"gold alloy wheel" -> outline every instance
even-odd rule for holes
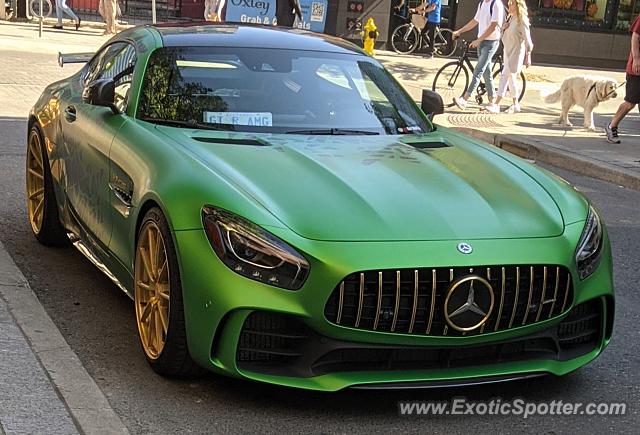
[[[26,181],[28,216],[33,230],[35,234],[39,234],[41,230],[44,216],[45,194],[45,188],[44,177],[45,175],[41,140],[40,135],[34,131],[29,135],[27,154]]]
[[[141,230],[135,256],[135,303],[137,323],[142,344],[146,354],[152,361],[159,357],[165,345],[168,331],[169,321],[170,296],[169,291],[170,273],[165,243],[159,228],[154,222],[147,222]]]

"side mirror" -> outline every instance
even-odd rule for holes
[[[423,89],[422,93],[421,108],[425,114],[429,117],[430,120],[433,120],[434,116],[440,114],[444,114],[444,106],[442,98],[439,94],[433,91],[429,90]]]
[[[116,114],[120,113],[114,103],[115,99],[115,84],[113,80],[109,79],[99,79],[88,84],[84,89],[82,95],[82,99],[85,103],[97,106],[109,107],[115,115]]]

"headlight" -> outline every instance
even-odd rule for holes
[[[575,257],[578,271],[580,279],[584,279],[590,275],[597,267],[601,258],[603,241],[603,231],[602,224],[599,217],[593,207],[590,207],[586,223],[577,246]]]
[[[271,285],[293,290],[300,288],[306,280],[309,269],[309,265],[305,258],[289,245],[257,225],[232,213],[225,210],[210,206],[205,206],[202,211],[202,216],[204,228],[212,248],[225,265],[235,272],[248,278]]]

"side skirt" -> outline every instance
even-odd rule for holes
[[[67,235],[69,239],[75,248],[81,253],[102,272],[116,284],[129,298],[134,299],[134,295],[126,289],[116,277],[96,255],[94,255],[87,245],[77,236],[75,234],[68,232]]]

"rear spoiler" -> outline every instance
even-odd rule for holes
[[[85,63],[89,61],[94,55],[94,53],[84,53],[64,54],[59,51],[58,58],[58,63],[61,68],[66,64],[77,63]]]

